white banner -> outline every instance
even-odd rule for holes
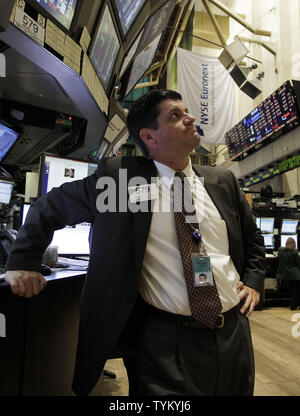
[[[217,58],[204,56],[184,49],[177,48],[178,70],[178,92],[183,96],[183,101],[187,107],[190,113],[196,117],[196,124],[204,142],[215,144],[225,144],[224,134],[234,125],[234,90],[235,86],[234,82],[227,71]]]

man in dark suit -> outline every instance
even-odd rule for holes
[[[89,266],[80,307],[80,326],[73,389],[78,394],[88,394],[96,383],[107,359],[123,340],[137,352],[133,357],[124,359],[135,393],[142,395],[253,395],[254,375],[253,351],[248,319],[259,299],[259,293],[263,287],[265,268],[263,239],[253,220],[250,208],[233,174],[228,170],[202,166],[192,167],[189,155],[201,142],[194,124],[195,118],[189,114],[178,93],[167,90],[155,90],[135,101],[128,115],[127,124],[130,133],[146,157],[109,158],[100,162],[96,173],[83,180],[65,184],[39,199],[29,211],[24,225],[20,230],[6,266],[6,278],[15,294],[28,297],[38,294],[45,287],[45,280],[38,272],[44,251],[51,241],[54,230],[85,221],[94,224]],[[180,170],[189,178],[195,212],[202,236],[191,224],[191,239],[195,232],[205,244],[221,306],[221,312],[211,328],[191,316],[191,308],[176,234],[173,209],[160,209],[162,200],[171,208],[174,174]]]

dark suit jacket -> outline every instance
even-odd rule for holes
[[[7,263],[6,270],[39,270],[43,252],[50,243],[54,230],[85,221],[93,223],[93,233],[89,267],[83,290],[80,311],[80,326],[73,389],[78,394],[88,394],[97,382],[106,360],[110,355],[135,305],[138,292],[138,279],[142,265],[152,215],[151,212],[111,212],[99,213],[96,208],[97,196],[103,196],[103,189],[96,189],[97,178],[110,177],[115,179],[118,189],[123,181],[127,191],[126,173],[129,179],[136,176],[143,176],[148,181],[157,174],[153,161],[141,157],[133,158],[113,158],[102,160],[95,174],[81,181],[71,182],[53,190],[38,200],[29,211],[24,225],[21,229]],[[264,246],[260,232],[254,222],[249,205],[239,188],[238,182],[230,170],[199,166],[194,169],[200,177],[204,177],[204,186],[209,194],[227,225],[230,253],[233,262],[244,283],[255,290],[262,291],[265,271]],[[127,169],[127,173],[123,172],[119,177],[119,168]],[[117,195],[117,206],[120,199]],[[135,333],[131,339],[137,338]]]

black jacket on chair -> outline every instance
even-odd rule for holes
[[[6,265],[6,270],[39,270],[43,252],[50,243],[54,230],[78,223],[90,221],[93,225],[93,233],[89,265],[82,296],[80,310],[80,325],[73,388],[74,392],[79,395],[87,395],[96,384],[106,360],[110,355],[134,308],[138,293],[138,278],[140,274],[152,216],[151,212],[134,212],[122,209],[116,212],[99,213],[97,209],[97,197],[102,197],[106,189],[96,189],[98,179],[106,177],[113,178],[117,185],[117,207],[119,202],[119,182],[125,181],[125,188],[127,192],[127,183],[132,177],[141,176],[149,182],[158,175],[152,160],[141,157],[132,157],[126,158],[112,157],[101,161],[95,174],[80,181],[75,181],[54,189],[36,201],[29,211],[24,225],[20,230]],[[199,176],[204,178],[204,186],[219,211],[227,226],[230,256],[244,284],[260,292],[262,291],[265,272],[265,255],[263,239],[253,219],[250,207],[239,187],[237,180],[230,170],[196,165],[194,169]],[[124,170],[119,176],[120,169],[127,169],[126,174]],[[135,327],[129,329],[134,333]],[[146,201],[140,204],[150,204]]]

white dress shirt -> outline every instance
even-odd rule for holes
[[[157,308],[177,314],[190,316],[191,314],[182,263],[178,246],[173,209],[170,209],[171,204],[170,189],[174,180],[175,171],[167,166],[155,161],[159,176],[158,197],[154,202],[152,218],[139,284],[139,291],[144,300]],[[211,259],[211,264],[222,305],[222,312],[229,310],[239,302],[235,284],[241,279],[229,255],[229,245],[226,224],[205,189],[200,179],[193,170],[190,160],[188,166],[183,170],[190,183],[200,231],[208,254]]]

